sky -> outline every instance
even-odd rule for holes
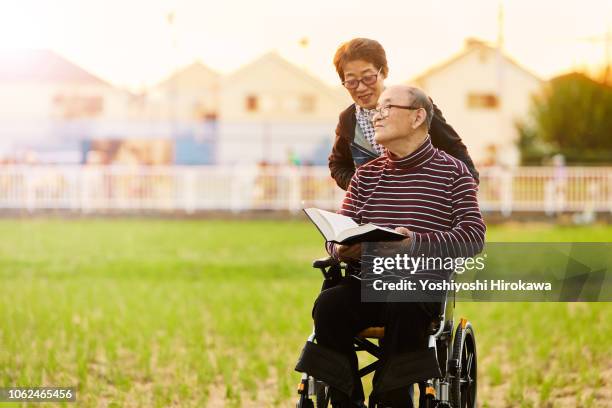
[[[333,54],[340,43],[355,37],[368,37],[378,40],[386,49],[390,70],[389,83],[406,81],[461,51],[466,38],[473,37],[495,44],[498,38],[500,4],[503,11],[503,47],[505,52],[526,68],[545,79],[575,69],[593,69],[604,66],[606,59],[606,36],[610,37],[607,48],[612,55],[612,0],[553,1],[535,0],[429,0],[377,1],[311,0],[307,1],[277,0],[241,1],[229,0],[0,0],[0,48],[49,48],[113,84],[135,90],[157,83],[178,68],[198,60],[222,74],[230,73],[264,53],[273,50],[331,85],[339,82],[332,63]],[[301,38],[308,38],[308,47],[299,46]],[[174,14],[173,24],[168,23],[169,12]]]

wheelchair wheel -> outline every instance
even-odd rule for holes
[[[329,387],[324,383],[320,381],[316,381],[315,386],[315,396],[316,408],[328,408],[330,402],[329,397]]]
[[[300,396],[298,401],[296,404],[296,408],[328,408],[330,403],[329,391],[329,387],[323,382],[314,380],[314,394],[310,394],[307,388],[304,386],[300,392]],[[305,385],[309,383],[307,379],[306,382],[301,382]],[[314,397],[314,401],[311,399],[311,395]]]
[[[296,408],[314,408],[314,404],[313,404],[312,400],[305,395],[301,395],[296,405]]]
[[[453,408],[476,408],[477,386],[477,358],[475,337],[473,329],[470,323],[462,319],[456,331],[453,348],[453,360],[455,364],[453,375],[450,383],[450,401]]]

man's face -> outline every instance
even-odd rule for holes
[[[344,63],[344,82],[359,80],[358,86],[353,89],[347,89],[351,97],[356,104],[366,109],[371,109],[375,107],[379,97],[384,87],[384,78],[382,72],[371,63],[361,60],[355,60]],[[365,84],[375,78],[374,84]]]
[[[413,124],[414,120],[413,116],[415,111],[413,110],[394,108],[392,107],[388,109],[388,117],[382,118],[380,114],[376,114],[373,119],[373,123],[375,132],[375,138],[376,142],[386,147],[396,140],[409,137],[414,131]],[[377,106],[379,108],[383,108],[389,105],[410,106],[412,101],[407,93],[403,92],[396,88],[392,87],[381,93]]]

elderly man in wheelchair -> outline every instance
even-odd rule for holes
[[[342,245],[328,241],[325,246],[331,258],[315,261],[314,266],[323,272],[325,279],[322,290],[313,307],[314,333],[309,337],[295,369],[303,373],[299,388],[298,408],[313,407],[312,396],[319,407],[366,407],[361,377],[375,370],[372,393],[369,399],[369,408],[380,407],[404,408],[413,407],[413,384],[419,384],[421,407],[472,408],[476,403],[476,352],[474,335],[470,324],[463,318],[453,334],[453,319],[454,297],[440,297],[378,301],[363,301],[362,290],[370,284],[362,273],[372,246],[368,244]],[[386,148],[386,154],[360,167],[353,177],[339,213],[352,218],[359,223],[370,223],[394,229],[407,237],[393,248],[405,254],[436,256],[471,257],[483,248],[485,231],[476,196],[476,183],[462,162],[433,147],[428,132],[433,112],[432,102],[420,89],[407,86],[392,86],[382,93],[372,117],[376,142]],[[356,353],[363,349],[378,357],[377,361],[360,370]],[[379,338],[378,346],[367,339]],[[442,273],[439,279],[446,280],[450,277]]]

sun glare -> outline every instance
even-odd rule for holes
[[[48,24],[45,19],[42,10],[33,11],[33,8],[19,2],[10,2],[4,4],[0,12],[0,48],[8,49],[39,48],[46,48],[50,46],[49,39]]]

